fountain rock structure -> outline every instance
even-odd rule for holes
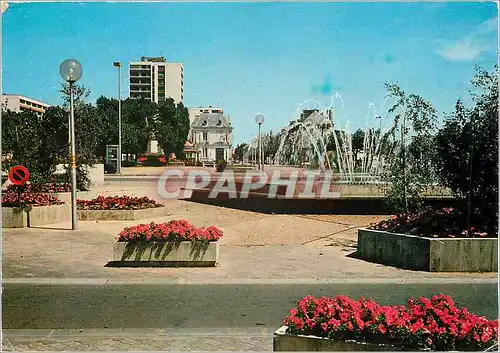
[[[336,94],[332,99],[332,105],[325,107],[315,101],[309,100],[300,105],[288,126],[282,129],[280,136],[279,147],[274,157],[273,164],[278,165],[297,165],[301,166],[315,164],[323,172],[338,173],[341,182],[352,182],[362,179],[371,180],[380,178],[383,163],[382,148],[382,118],[376,114],[376,110],[373,104],[370,105],[363,140],[363,149],[358,153],[354,153],[349,123],[334,106],[333,102],[339,100],[343,109],[344,105],[341,95]],[[380,125],[377,131],[369,122],[378,120]],[[355,160],[356,155],[362,158]]]

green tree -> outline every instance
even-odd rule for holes
[[[155,116],[157,115],[157,105],[153,102],[142,99],[128,99],[122,102],[122,153],[138,155],[146,151],[148,143],[153,132]]]
[[[97,99],[96,104],[97,112],[100,116],[101,122],[101,139],[98,144],[97,148],[96,155],[104,159],[106,155],[106,145],[118,145],[118,100],[102,96]],[[122,128],[122,136],[123,134],[123,126]],[[122,119],[122,126],[123,124],[123,117]]]
[[[436,161],[439,178],[442,185],[451,189],[459,199],[464,200],[467,217],[467,227],[474,225],[480,228],[485,227],[492,234],[497,234],[498,206],[498,71],[495,65],[495,69],[490,72],[477,68],[477,72],[472,81],[475,90],[472,94],[473,104],[472,108],[466,108],[461,101],[457,102],[454,112],[448,115],[443,128],[439,130],[436,140],[437,148],[437,156]]]
[[[352,150],[354,158],[355,168],[358,162],[358,153],[364,150],[365,134],[363,130],[359,129],[352,135]]]
[[[13,111],[2,112],[2,155],[12,155],[11,161],[2,162],[2,169],[5,171],[16,165],[23,165],[30,171],[30,181],[35,183],[44,182],[50,178],[55,168],[50,155],[43,150],[45,136],[40,121],[35,113],[31,112],[12,112]]]
[[[85,103],[91,92],[84,86],[79,84],[73,83],[73,96],[74,104],[77,105],[81,103]],[[60,94],[65,106],[69,106],[70,102],[70,84],[66,82],[61,83],[61,87],[59,91]]]
[[[154,123],[154,133],[160,146],[162,147],[166,157],[170,156],[170,153],[174,153],[178,156],[182,154],[183,146],[187,139],[189,131],[189,116],[188,109],[181,103],[175,105],[174,100],[170,98],[158,104],[158,113]]]
[[[387,200],[395,211],[408,213],[418,210],[422,204],[421,199],[425,186],[432,182],[435,174],[430,162],[435,154],[435,148],[433,136],[437,117],[436,111],[430,102],[415,94],[406,94],[397,84],[386,84],[388,96],[394,99],[394,104],[389,110],[390,114],[396,114],[394,118],[394,125],[391,131],[392,142],[395,146],[395,153],[388,158],[389,166],[386,172],[385,176],[390,185],[386,192]],[[408,147],[410,143],[412,147],[410,151]]]
[[[234,153],[234,157],[236,161],[243,161],[243,157],[248,149],[249,147],[247,143],[241,143],[236,146]]]

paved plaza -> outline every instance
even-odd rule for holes
[[[498,311],[496,300],[497,274],[432,273],[402,270],[360,260],[352,256],[356,249],[357,229],[387,216],[272,215],[199,204],[185,200],[162,200],[167,208],[166,216],[140,221],[80,221],[76,231],[70,230],[70,222],[25,229],[3,229],[3,350],[187,350],[196,351],[239,350],[268,351],[272,349],[272,333],[296,301],[306,294],[367,296],[391,303],[403,303],[411,295],[431,295],[439,291],[447,293],[477,313],[492,316]],[[106,266],[112,259],[112,250],[116,235],[123,227],[139,223],[162,222],[174,219],[185,219],[197,226],[215,225],[224,231],[224,236],[220,242],[219,266],[213,268],[119,268]],[[83,198],[92,198],[99,194],[108,195],[156,196],[154,181],[146,179],[139,181],[112,181],[87,193]]]

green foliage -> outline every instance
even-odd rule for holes
[[[389,114],[396,113],[389,143],[395,151],[388,159],[389,164],[384,176],[389,185],[386,191],[387,201],[394,211],[404,213],[415,212],[421,209],[423,192],[426,186],[434,180],[435,173],[432,164],[435,154],[435,147],[433,133],[436,124],[437,114],[431,103],[414,94],[407,95],[397,84],[386,84],[388,95],[396,103],[389,109]]]
[[[134,160],[124,160],[126,161],[122,161],[122,167],[134,167],[138,165],[138,162]]]
[[[122,152],[138,155],[145,152],[151,135],[152,135],[154,126],[154,120],[157,113],[157,105],[153,102],[142,99],[128,99],[122,102]]]
[[[249,147],[248,144],[244,143],[237,145],[237,148],[236,146],[234,154],[236,162],[237,161],[243,161],[243,157]]]
[[[189,116],[188,109],[181,103],[175,105],[174,100],[170,98],[158,104],[158,111],[157,116],[154,122],[154,133],[160,146],[162,146],[165,156],[169,156],[172,152],[180,156],[188,136],[190,126],[189,125]]]
[[[216,171],[218,172],[222,172],[226,169],[227,165],[227,162],[223,159],[219,159],[221,160],[217,160]]]
[[[10,111],[2,112],[2,154],[12,154],[12,160],[2,163],[2,170],[7,171],[12,167],[16,165],[23,165],[30,171],[30,181],[44,182],[49,179],[55,169],[54,161],[54,156],[51,152],[44,150],[49,143],[51,137],[44,133],[44,125],[34,112],[22,112],[18,113]]]
[[[159,160],[158,156],[154,155],[149,155],[145,158],[147,159],[143,162],[142,163],[143,166],[154,167],[163,166],[164,164]]]
[[[365,134],[363,130],[359,129],[352,135],[352,149],[355,163],[357,163],[358,158],[358,153],[363,150],[364,150],[364,146]]]
[[[268,157],[272,159],[273,159],[279,147],[279,139],[280,135],[279,134],[275,134],[271,131],[268,133],[263,135],[262,139],[263,149],[264,159],[265,161]]]
[[[436,141],[437,147],[437,156],[436,161],[439,178],[442,185],[451,189],[457,197],[465,201],[468,226],[473,225],[486,224],[490,233],[497,234],[498,204],[498,74],[496,66],[494,71],[490,72],[478,69],[472,82],[477,91],[473,93],[473,107],[467,109],[461,101],[457,102],[454,112],[448,115],[444,125],[437,135]]]

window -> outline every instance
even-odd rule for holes
[[[204,157],[208,157],[208,150],[209,149],[205,148],[204,147],[203,152]]]
[[[208,133],[204,132],[203,135],[203,141],[207,141],[208,139]]]

